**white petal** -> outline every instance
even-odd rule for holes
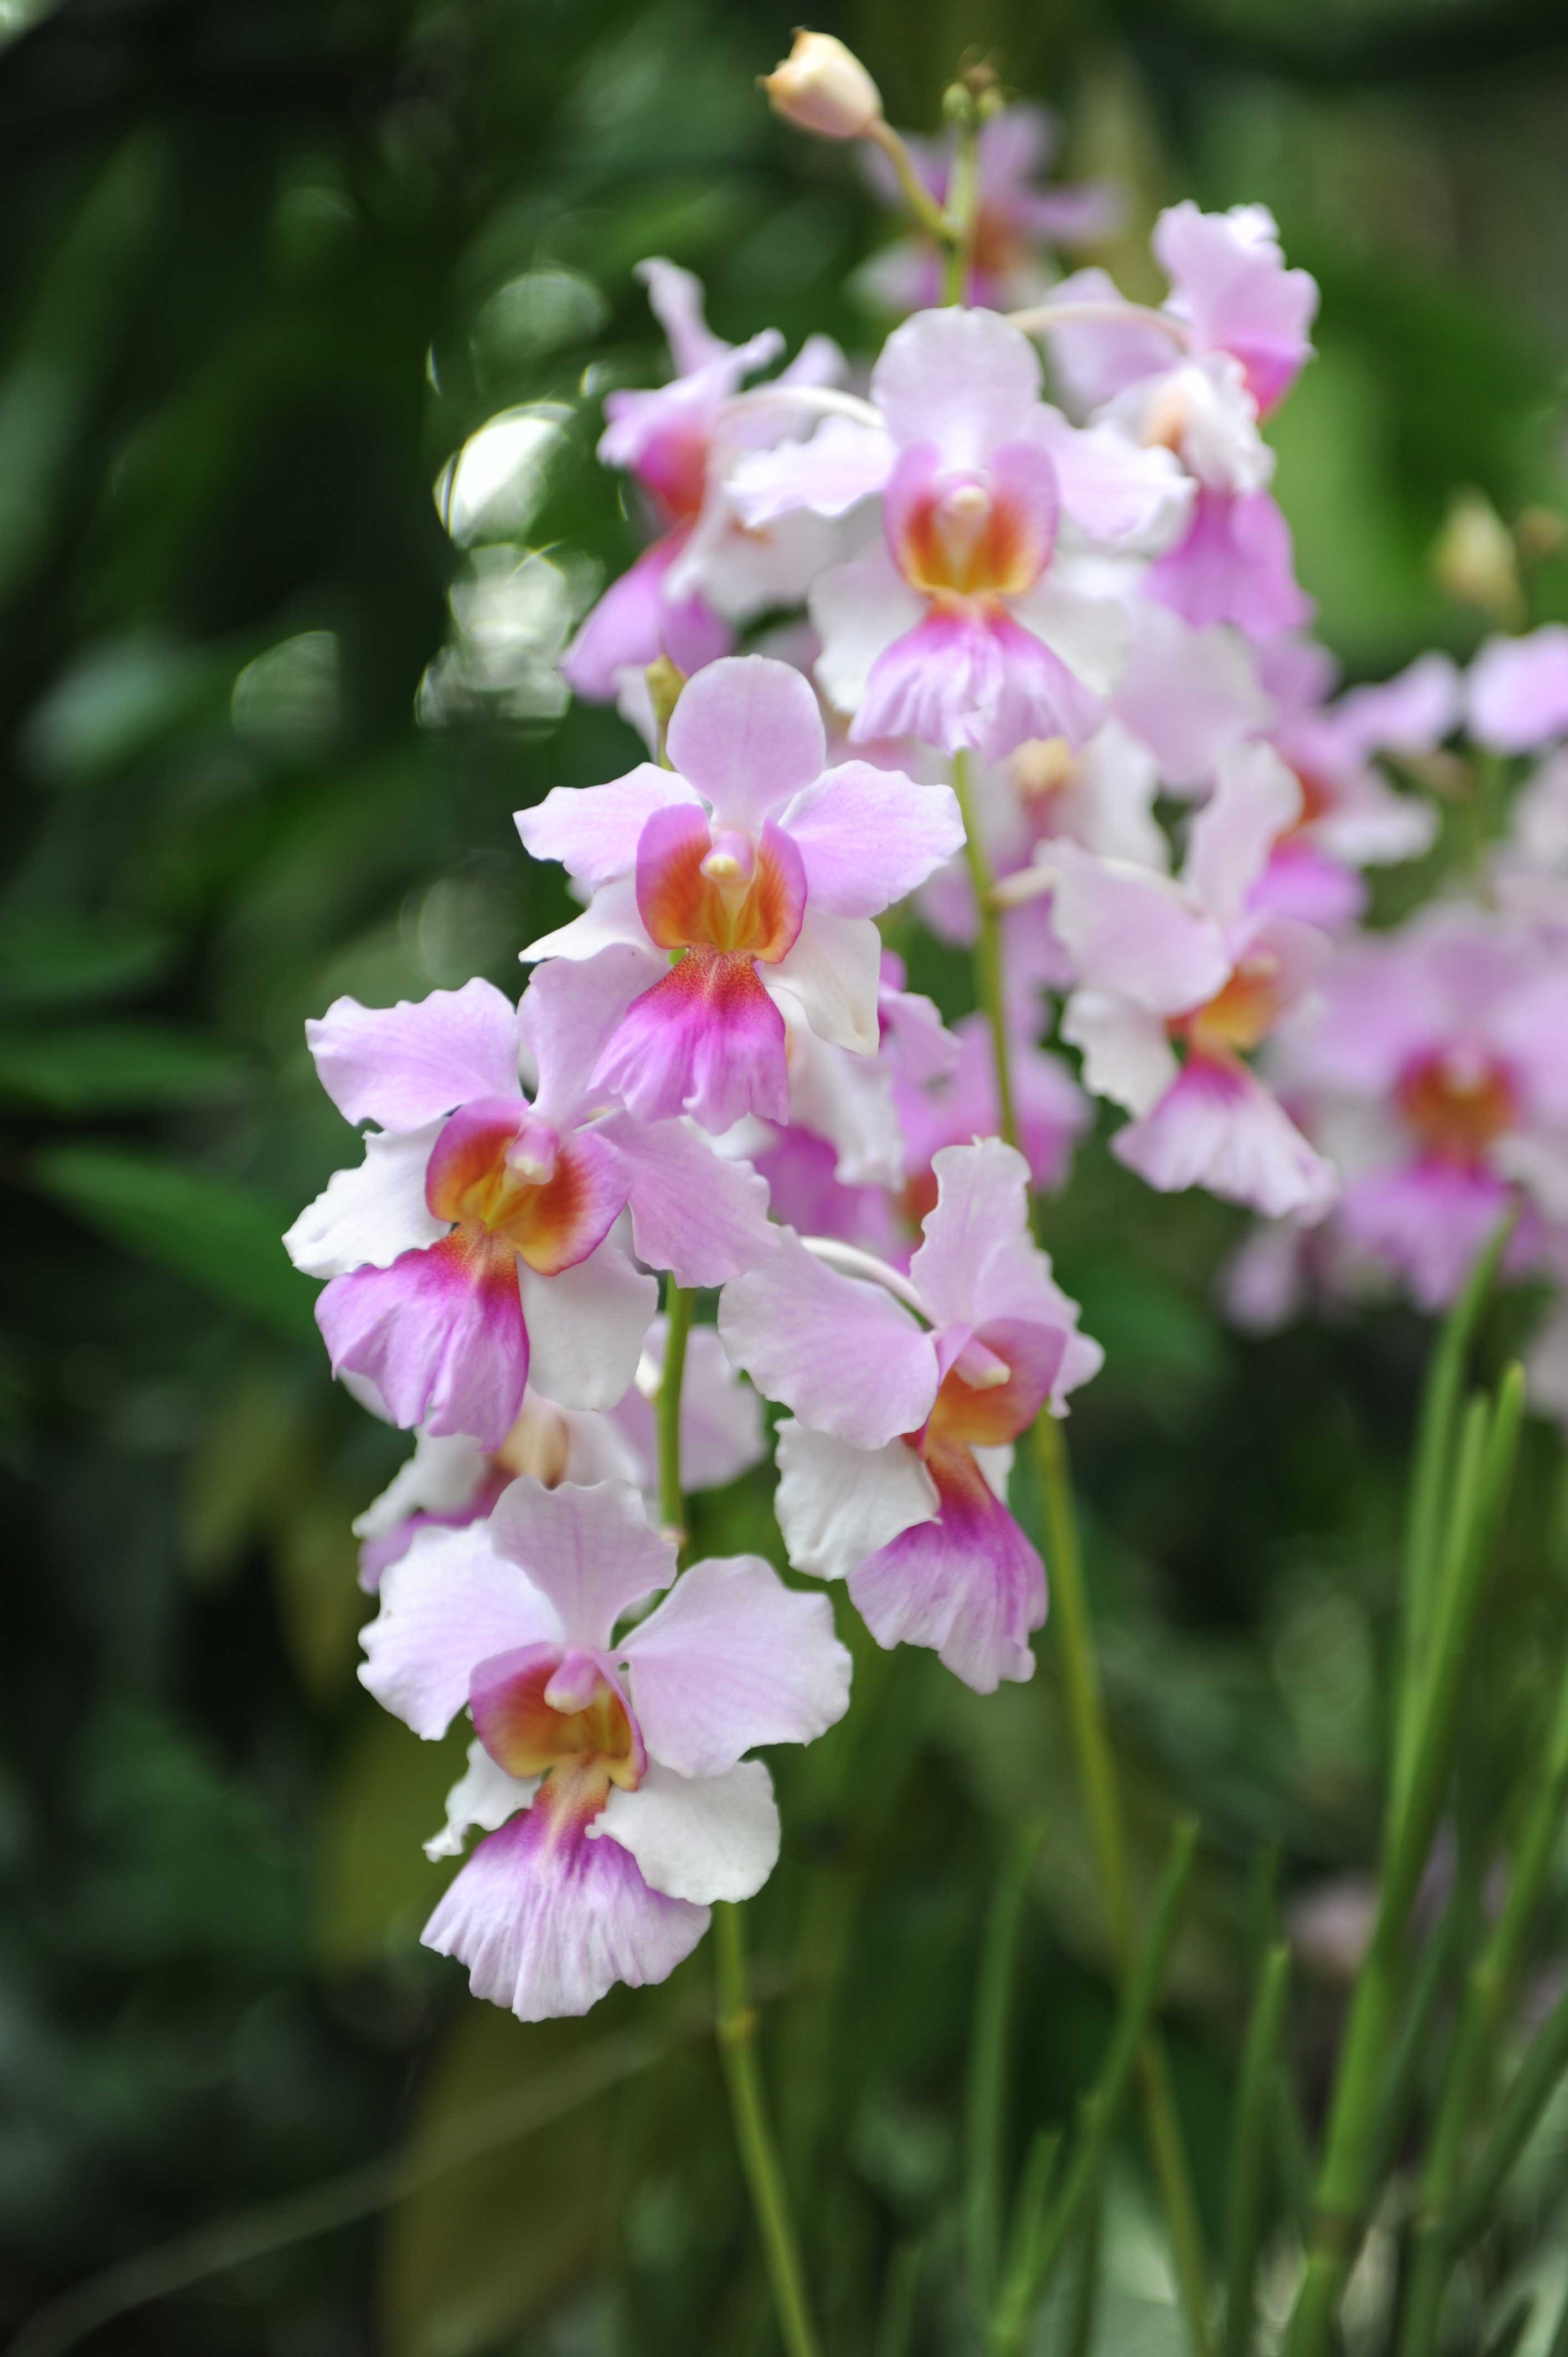
[[[1082,683],[1097,694],[1107,695],[1115,688],[1126,661],[1132,639],[1132,623],[1126,608],[1117,598],[1092,597],[1069,587],[1048,572],[1028,595],[1011,603],[1016,619],[1038,637]]]
[[[496,1553],[485,1523],[453,1530],[435,1528],[419,1533],[407,1553],[388,1567],[381,1583],[379,1616],[360,1634],[365,1656],[360,1680],[377,1699],[425,1739],[437,1738],[467,1700],[471,1672],[478,1663],[530,1644],[555,1641],[561,1625],[553,1605],[515,1565]]]
[[[1180,1069],[1160,1017],[1109,992],[1085,988],[1074,992],[1068,1001],[1061,1023],[1061,1037],[1082,1052],[1084,1082],[1092,1093],[1109,1098],[1137,1115],[1148,1112],[1177,1077]]]
[[[779,1856],[780,1828],[768,1770],[760,1761],[743,1761],[720,1777],[690,1780],[652,1762],[637,1792],[614,1789],[604,1810],[588,1828],[589,1837],[608,1836],[631,1855],[650,1889],[700,1905],[748,1899],[763,1887]]]
[[[449,1223],[431,1214],[425,1200],[425,1176],[431,1152],[444,1123],[437,1120],[413,1133],[367,1133],[363,1163],[335,1173],[327,1189],[300,1215],[282,1241],[295,1266],[308,1275],[329,1279],[364,1266],[387,1267],[404,1252],[430,1245],[447,1232]]]
[[[791,1420],[780,1424],[777,1436],[778,1487],[774,1505],[789,1558],[796,1569],[824,1578],[843,1577],[907,1529],[937,1516],[940,1502],[934,1484],[916,1451],[898,1439],[878,1449],[861,1450]]]
[[[814,673],[827,702],[841,713],[853,715],[861,705],[871,668],[886,647],[922,619],[927,603],[904,581],[883,549],[867,556],[830,569],[813,586],[808,601],[811,620],[822,645]]]
[[[371,1538],[384,1535],[417,1512],[445,1516],[464,1511],[476,1497],[487,1476],[489,1460],[478,1441],[466,1435],[434,1435],[422,1431],[417,1435],[414,1450],[397,1471],[389,1486],[351,1523],[355,1536]]]
[[[616,1405],[633,1383],[644,1337],[658,1307],[658,1281],[638,1271],[612,1237],[607,1237],[585,1260],[554,1275],[543,1276],[519,1259],[519,1282],[531,1351],[531,1383],[544,1397],[568,1408],[606,1409]]]
[[[539,1787],[541,1778],[515,1779],[499,1767],[477,1739],[468,1746],[467,1770],[447,1795],[445,1828],[424,1844],[425,1856],[432,1860],[462,1855],[468,1832],[477,1827],[485,1832],[495,1831],[519,1810],[530,1805]]]
[[[878,994],[882,942],[872,919],[829,916],[807,905],[797,939],[782,960],[758,971],[771,996],[776,983],[796,997],[812,1031],[831,1045],[873,1056],[879,1046]]]

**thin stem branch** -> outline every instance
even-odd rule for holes
[[[965,830],[965,855],[976,911],[976,931],[973,955],[976,987],[991,1032],[996,1082],[999,1134],[1008,1145],[1017,1146],[1017,1132],[1012,1081],[1010,1046],[1005,1010],[999,920],[993,901],[993,876],[979,818],[970,752],[961,751],[953,756],[952,782]]]
[[[718,1901],[713,1910],[718,2001],[716,2031],[740,2156],[765,2255],[778,2323],[788,2357],[821,2357],[821,2348],[811,2319],[791,2212],[769,2119],[755,2041],[757,2016],[750,2000],[743,1913],[740,1905]]]
[[[901,135],[879,115],[864,135],[888,157],[897,178],[901,194],[921,230],[940,242],[946,242],[947,223],[940,205],[920,178],[910,152]]]
[[[1038,305],[1004,315],[1009,324],[1027,334],[1040,334],[1063,326],[1139,323],[1162,330],[1185,350],[1191,341],[1186,324],[1157,309],[1122,301],[1084,299]]]
[[[1034,1823],[1020,1832],[1004,1866],[991,1903],[977,1986],[966,2108],[967,2150],[966,2235],[972,2288],[976,2316],[985,2316],[993,2300],[1002,2253],[1008,2061],[1017,1948],[1028,1878],[1044,1828]]]
[[[955,123],[955,148],[943,226],[945,244],[943,301],[948,306],[961,305],[966,300],[978,210],[978,113],[972,102],[958,114]]]
[[[665,1296],[666,1325],[665,1358],[655,1409],[660,1518],[667,1533],[674,1538],[678,1546],[685,1544],[686,1531],[681,1458],[681,1406],[687,1343],[692,1318],[693,1295],[689,1289],[679,1286],[671,1276],[666,1279]]]

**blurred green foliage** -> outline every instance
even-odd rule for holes
[[[459,1974],[415,1944],[441,1876],[422,1858],[452,1762],[377,1713],[355,1685],[352,1515],[386,1480],[401,1445],[333,1393],[278,1232],[340,1158],[341,1128],[309,1071],[301,1023],[343,989],[379,1001],[484,974],[515,987],[515,950],[564,907],[557,879],[523,863],[510,814],[553,785],[614,775],[634,747],[613,716],[558,709],[549,660],[573,614],[637,544],[614,484],[591,463],[598,395],[660,365],[631,264],[662,251],[705,274],[718,328],[872,340],[843,279],[882,229],[844,156],[770,124],[752,91],[789,29],[753,1],[8,0],[0,48],[0,1114],[7,1211],[0,1315],[0,1433],[13,1605],[0,1749],[0,2308],[12,2323],[98,2268],[405,2145],[414,2157],[485,2096],[526,2086],[635,2020],[661,2056],[592,2103],[336,2233],[295,2239],[102,2327],[103,2352],[760,2352],[771,2330],[706,2040],[702,1952],[662,1991],[610,1999],[587,2023],[530,2029],[467,2000]],[[1066,113],[1067,165],[1128,181],[1132,224],[1108,261],[1144,291],[1148,221],[1171,196],[1266,200],[1325,290],[1320,353],[1279,424],[1280,484],[1326,636],[1358,674],[1477,634],[1433,585],[1429,550],[1455,486],[1477,485],[1505,511],[1557,496],[1568,312],[1568,23],[1526,0],[1066,0],[863,1],[827,18],[868,58],[897,120],[923,128],[967,43]],[[1129,1761],[1140,1873],[1153,1875],[1175,1794],[1201,1810],[1207,1840],[1168,2025],[1202,2200],[1214,2227],[1248,1964],[1243,1889],[1260,1843],[1283,1843],[1291,1890],[1366,1867],[1374,1831],[1379,1711],[1421,1330],[1403,1315],[1248,1344],[1219,1326],[1210,1286],[1236,1222],[1210,1202],[1155,1201],[1093,1146],[1052,1224],[1062,1273],[1111,1358],[1072,1420],[1112,1704]],[[852,1719],[781,1771],[787,1852],[754,1924],[769,2066],[833,2347],[867,2349],[890,2254],[918,2254],[918,2350],[963,2349],[954,2148],[979,1920],[1011,1830],[1046,1818],[1025,1924],[1014,2124],[1061,2115],[1092,2074],[1111,2013],[1099,1913],[1058,1700],[1048,1678],[980,1704],[918,1657],[882,1658],[847,1626],[859,1663]],[[1533,1433],[1502,1586],[1515,1683],[1476,1740],[1475,1775],[1500,1778],[1536,1735],[1544,1666],[1563,1635],[1563,1502],[1556,1445]],[[1100,2346],[1134,2356],[1176,2346],[1168,2265],[1131,2141],[1112,2183]],[[779,1548],[763,1477],[700,1509],[703,1546]],[[1338,2003],[1331,1958],[1299,2007],[1309,2083],[1322,2077]],[[1568,614],[1568,565],[1537,578],[1539,611]],[[1520,2201],[1562,2208],[1549,2149]],[[1529,2264],[1561,2277],[1568,2217]]]

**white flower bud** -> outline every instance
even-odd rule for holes
[[[1434,551],[1434,568],[1439,584],[1449,596],[1497,617],[1511,628],[1522,624],[1524,605],[1515,541],[1490,501],[1478,490],[1466,490],[1455,493]]]
[[[830,138],[849,139],[865,135],[883,116],[881,93],[858,59],[835,37],[801,28],[796,30],[791,53],[761,84],[775,112],[799,127]]]

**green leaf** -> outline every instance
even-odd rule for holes
[[[7,911],[0,922],[0,1003],[8,1006],[64,1006],[126,994],[156,978],[168,963],[171,944],[163,937],[141,929],[61,913]]]
[[[315,1950],[327,1970],[349,1972],[407,1960],[453,1869],[431,1864],[421,1846],[444,1823],[446,1793],[464,1772],[468,1728],[465,1719],[440,1742],[421,1741],[388,1712],[366,1708],[318,1807],[313,1927]],[[357,1596],[359,1619],[368,1616],[372,1604]]]
[[[280,1241],[290,1214],[239,1181],[177,1167],[149,1156],[102,1145],[53,1147],[34,1157],[30,1171],[38,1189],[71,1209],[87,1225],[124,1249],[178,1275],[219,1303],[291,1341],[306,1340],[313,1330],[311,1290],[290,1267]]]
[[[246,1056],[201,1034],[150,1022],[105,1023],[67,1031],[0,1032],[0,1103],[9,1100],[65,1115],[144,1107],[200,1103],[234,1094],[242,1089],[252,1067]]]

